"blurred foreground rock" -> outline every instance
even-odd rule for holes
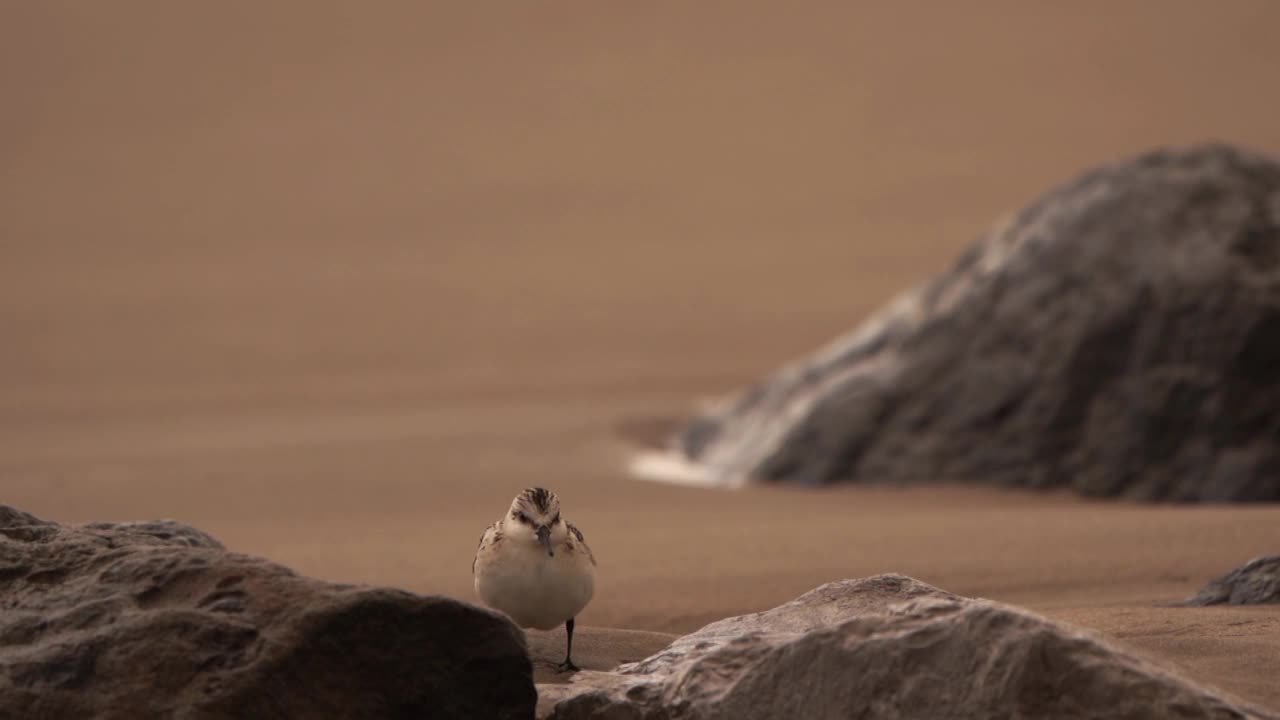
[[[800,718],[1068,718],[1119,719],[1270,718],[1264,711],[1241,706],[1086,634],[1005,605],[955,596],[904,576],[886,575],[827,584],[771,611],[722,620],[682,638],[657,655],[610,672],[581,672],[567,685],[540,685],[540,713],[556,720],[680,720]]]
[[[83,719],[187,718],[193,720],[232,718],[531,718],[537,699],[522,633],[504,617],[456,601],[387,589],[335,585],[303,577],[262,559],[226,552],[216,540],[197,530],[171,522],[61,526],[0,505],[0,718]]]
[[[1184,605],[1201,606],[1222,604],[1239,605],[1280,603],[1280,555],[1257,558],[1211,582],[1192,597],[1183,602]]]
[[[1070,486],[1086,495],[1184,501],[1280,501],[1280,165],[1266,157],[1221,144],[1184,149],[1162,150],[1097,169],[1051,192],[994,228],[948,272],[900,298],[847,336],[723,403],[685,426],[673,440],[670,461],[642,465],[641,474],[672,475],[725,486],[752,480],[819,484],[837,482],[979,481],[1030,487]]]

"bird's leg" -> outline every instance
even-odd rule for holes
[[[567,647],[565,660],[556,667],[559,672],[575,672],[581,670],[571,661],[572,640],[575,623],[574,619],[570,618],[565,624],[567,635]]]

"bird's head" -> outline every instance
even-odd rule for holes
[[[554,493],[542,488],[535,487],[527,489],[515,497],[504,521],[505,528],[508,535],[541,544],[549,556],[554,556],[554,541],[562,540],[566,531],[560,512],[559,501]]]

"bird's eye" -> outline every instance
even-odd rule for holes
[[[561,514],[557,513],[552,520],[552,524],[556,524],[560,522],[560,515]]]
[[[523,523],[529,523],[530,521],[529,517],[524,513],[518,511],[512,514],[517,520]]]

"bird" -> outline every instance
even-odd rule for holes
[[[562,517],[559,500],[553,492],[540,487],[531,487],[516,495],[506,513],[483,532],[472,566],[475,590],[486,605],[507,615],[520,627],[549,630],[564,623],[567,639],[565,660],[555,667],[561,672],[574,672],[580,669],[572,662],[572,643],[576,617],[593,597],[596,561],[581,531]]]

